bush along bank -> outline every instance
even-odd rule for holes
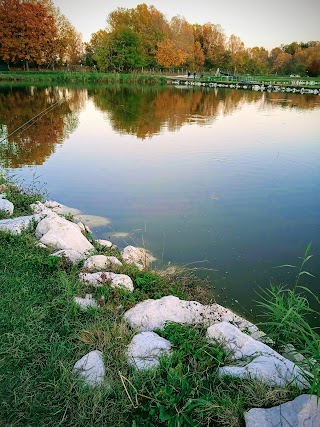
[[[0,266],[1,306],[0,423],[4,426],[92,426],[97,424],[112,426],[271,426],[287,422],[295,426],[302,425],[307,416],[316,427],[320,424],[320,409],[316,397],[307,394],[312,388],[315,376],[306,371],[306,366],[290,361],[270,347],[267,338],[256,326],[220,305],[207,301],[197,302],[191,279],[180,280],[150,269],[151,255],[143,249],[129,246],[120,251],[110,241],[94,240],[86,223],[75,223],[74,211],[56,202],[45,202],[39,197],[3,180],[0,189]]]

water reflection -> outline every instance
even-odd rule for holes
[[[227,115],[239,108],[245,103],[255,102],[262,98],[263,94],[254,92],[215,90],[208,88],[166,87],[162,88],[117,86],[112,88],[96,88],[89,90],[89,94],[93,99],[97,108],[107,113],[113,127],[117,132],[132,134],[141,139],[145,139],[161,132],[165,127],[170,131],[176,131],[191,121],[200,125],[212,123],[219,114]]]
[[[0,132],[0,157],[1,167],[19,168],[25,165],[41,165],[54,153],[56,144],[61,144],[77,128],[79,111],[84,106],[87,96],[86,90],[70,90],[66,88],[47,88],[30,86],[16,88],[4,87],[0,88],[0,121],[1,125]]]
[[[144,140],[160,133],[165,129],[174,132],[191,123],[206,125],[213,123],[219,115],[229,115],[240,109],[246,104],[255,103],[265,109],[268,104],[272,108],[277,105],[285,109],[296,108],[303,110],[319,108],[320,102],[319,97],[312,95],[300,95],[288,93],[269,93],[237,90],[185,87],[152,87],[116,85],[104,87],[98,86],[86,88],[39,87],[35,86],[23,87],[0,86],[0,141],[4,139],[0,145],[0,166],[11,168],[19,168],[25,165],[41,165],[55,152],[56,144],[62,144],[79,125],[79,113],[84,107],[88,98],[93,100],[96,108],[107,114],[108,119],[115,131],[121,134],[130,134]],[[35,122],[29,120],[47,110],[45,114],[39,116]],[[9,136],[22,126],[19,131]]]
[[[319,223],[320,204],[319,198],[320,174],[319,128],[320,96],[203,88],[97,86],[84,88],[12,88],[0,90],[0,119],[4,133],[9,133],[26,121],[61,98],[62,103],[29,128],[8,138],[0,149],[0,162],[10,168],[19,167],[19,176],[29,181],[33,172],[40,176],[52,198],[79,209],[86,214],[109,218],[111,222],[93,229],[95,238],[112,239],[120,248],[127,244],[145,244],[157,258],[165,263],[187,264],[207,260],[203,274],[226,291],[217,293],[216,298],[232,298],[247,307],[254,298],[254,289],[280,273],[272,267],[294,262],[312,239],[316,254],[310,261],[312,274],[319,276],[319,250],[320,246]],[[22,165],[42,165],[26,169]]]
[[[270,93],[265,95],[265,99],[267,104],[271,104],[272,105],[277,104],[284,108],[296,108],[302,110],[312,110],[320,107],[320,97],[313,95],[304,95],[302,96],[298,94],[282,93]]]

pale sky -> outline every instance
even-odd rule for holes
[[[215,0],[147,0],[143,1],[129,0],[53,0],[54,3],[83,36],[83,41],[89,41],[91,34],[106,27],[106,19],[109,13],[119,7],[134,8],[139,4],[144,3],[148,5],[153,5],[169,19],[176,15],[182,15],[190,24],[210,22],[214,24],[220,24],[228,37],[232,34],[238,35],[247,47],[262,46],[269,50],[281,44],[288,44],[294,41],[301,42],[320,40],[320,0]]]

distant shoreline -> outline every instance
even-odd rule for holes
[[[45,72],[33,71],[29,72],[19,71],[7,72],[0,72],[0,83],[47,83],[70,84],[79,84],[118,83],[158,85],[181,85],[197,87],[225,88],[275,92],[283,92],[301,94],[309,94],[320,95],[320,78],[304,78],[285,76],[255,76],[251,77],[247,76],[215,76],[208,74],[189,78],[183,75],[144,73],[112,73],[90,72],[55,72],[49,71]]]

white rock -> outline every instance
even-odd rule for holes
[[[116,257],[112,256],[98,255],[94,255],[87,259],[84,264],[83,268],[88,271],[90,272],[94,272],[106,270],[117,267],[122,266],[122,264]]]
[[[123,249],[122,255],[123,259],[126,263],[134,265],[141,269],[145,268],[149,266],[151,262],[155,261],[155,258],[150,254],[145,249],[132,246],[128,246]]]
[[[102,246],[104,246],[110,248],[114,246],[112,242],[111,242],[107,240],[99,239],[95,241],[97,241],[97,243],[98,243]]]
[[[84,253],[79,252],[75,250],[69,249],[65,250],[60,250],[51,254],[51,256],[56,256],[61,258],[65,258],[69,263],[74,264],[83,259],[84,255]]]
[[[92,294],[86,294],[85,298],[77,297],[74,298],[74,300],[81,308],[85,310],[89,307],[96,308],[98,307],[98,305],[96,301],[92,296]]]
[[[126,275],[122,274],[118,274],[110,272],[98,272],[94,273],[80,273],[79,277],[82,283],[93,286],[98,287],[102,286],[109,285],[113,288],[122,288],[132,292],[134,290],[133,283],[130,277]]]
[[[80,209],[72,208],[62,204],[55,201],[50,200],[44,202],[44,206],[50,209],[54,212],[60,215],[77,215],[81,213]]]
[[[76,362],[73,369],[75,373],[84,379],[85,383],[89,386],[97,386],[103,383],[105,374],[105,369],[102,357],[102,351],[94,350],[83,356],[80,360]]]
[[[37,222],[42,218],[38,215],[32,215],[28,216],[24,216],[10,219],[0,220],[0,230],[10,232],[14,234],[20,234],[23,230],[27,228],[34,222]]]
[[[207,334],[208,341],[216,340],[223,343],[226,348],[233,352],[233,358],[236,360],[247,358],[251,359],[243,366],[227,366],[219,369],[219,375],[228,375],[240,377],[248,377],[258,379],[263,381],[267,384],[274,386],[276,385],[281,386],[291,383],[301,388],[308,386],[308,383],[303,376],[301,370],[292,362],[282,356],[264,343],[256,340],[240,331],[238,328],[225,321],[208,327]]]
[[[217,304],[207,305],[203,305],[198,302],[181,300],[174,296],[166,296],[157,300],[147,300],[140,303],[126,312],[125,317],[130,325],[140,331],[152,331],[156,329],[162,329],[166,322],[174,322],[184,324],[196,324],[208,326],[227,318],[242,329],[249,329],[253,332],[258,331],[257,327],[251,323],[233,313],[229,310]]]
[[[53,215],[58,215],[42,203],[41,202],[37,202],[35,203],[30,205],[30,207],[33,213],[42,215],[43,217]]]
[[[159,365],[159,356],[170,353],[171,343],[167,340],[161,337],[157,334],[153,332],[143,332],[136,335],[132,340],[128,347],[127,353],[128,363],[130,365],[132,365],[139,369],[153,368]]]
[[[71,249],[83,253],[94,249],[92,244],[85,238],[76,224],[69,221],[54,214],[53,216],[49,216],[40,221],[36,229],[36,236],[39,241],[47,246],[57,250]]]
[[[308,395],[304,394],[291,401],[268,409],[254,408],[244,414],[246,425],[246,427],[320,427],[320,402],[315,395]]]
[[[0,211],[4,211],[12,215],[14,210],[14,206],[13,203],[3,198],[1,198],[0,201]]]

